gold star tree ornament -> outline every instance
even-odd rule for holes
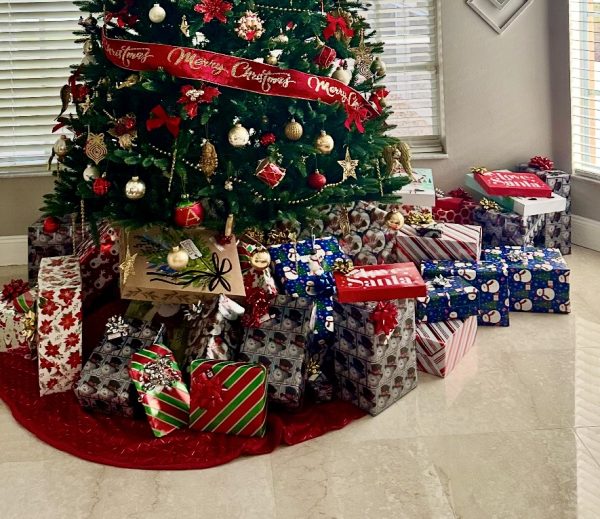
[[[344,160],[338,161],[338,164],[342,167],[343,171],[343,180],[347,180],[349,178],[357,178],[356,169],[360,161],[351,159],[350,153],[348,148],[346,148],[346,152]]]
[[[131,252],[129,242],[129,234],[127,234],[126,241],[127,242],[125,258],[123,262],[119,266],[119,268],[122,273],[122,283],[124,286],[127,282],[129,277],[135,275],[135,264],[138,253],[132,255]]]

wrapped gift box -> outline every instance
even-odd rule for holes
[[[477,331],[477,318],[473,316],[465,320],[454,320],[432,323],[418,323],[416,330],[417,361],[419,370],[426,372],[439,377],[445,377],[451,372],[475,343]]]
[[[201,297],[210,299],[221,294],[233,297],[245,296],[244,284],[234,235],[227,244],[218,244],[215,232],[203,229],[188,229],[164,233],[155,228],[148,231],[137,231],[123,237],[120,249],[120,264],[129,261],[133,267],[126,280],[122,271],[120,283],[122,299],[154,301],[164,304],[196,304]],[[184,271],[176,272],[167,265],[167,256],[174,246],[180,246],[190,254],[190,261]]]
[[[245,436],[263,436],[266,430],[267,406],[267,371],[264,365],[212,360],[195,360],[191,366],[191,387],[190,428],[206,431]]]
[[[471,316],[477,316],[479,311],[479,290],[460,277],[456,276],[443,277],[439,276],[434,279],[427,281],[427,296],[417,298],[416,313],[417,322],[426,322],[431,323],[455,319],[466,319]]]
[[[456,208],[444,208],[442,203],[443,199],[438,199],[435,206],[431,211],[436,222],[447,223],[451,223],[465,225],[470,225],[474,224],[473,212],[478,205],[474,200],[467,200],[458,198],[460,205]]]
[[[159,344],[153,344],[133,354],[129,367],[129,374],[134,383],[146,413],[147,420],[151,427],[155,437],[161,438],[178,429],[184,428],[188,425],[190,410],[190,396],[189,391],[183,380],[181,371],[171,352],[166,346]]]
[[[397,198],[397,204],[404,206],[433,207],[435,204],[435,189],[432,170],[421,168],[413,168],[415,180],[403,186],[400,190],[393,192],[393,196]],[[382,208],[385,210],[391,210],[392,207],[383,205]]]
[[[422,261],[432,259],[448,259],[472,261],[477,261],[481,254],[482,232],[481,227],[474,225],[443,224],[442,234],[440,238],[421,237],[413,226],[405,225],[399,230],[396,236],[395,251],[399,262],[412,262],[419,266]]]
[[[41,395],[63,392],[71,389],[78,378],[81,370],[82,336],[82,283],[78,258],[74,256],[46,258],[41,259],[38,281],[38,318],[37,323],[39,383]]]
[[[545,220],[545,215],[527,216],[522,216],[515,213],[507,212],[502,212],[492,209],[486,209],[482,207],[478,207],[474,212],[474,218],[476,223],[481,226],[483,234],[483,243],[487,246],[514,245],[524,245],[529,246],[534,244],[544,230]]]
[[[416,358],[414,338],[415,329],[414,316],[414,301],[410,298],[387,302],[396,308],[396,324],[390,333],[382,332],[378,334],[371,316],[378,306],[377,302],[334,304],[337,340],[334,349],[334,369],[338,384],[338,395],[341,399],[349,401],[373,415],[377,415],[404,396],[416,386]]]
[[[100,343],[94,350],[83,367],[81,376],[74,388],[75,394],[81,406],[87,410],[132,417],[142,408],[137,401],[137,395],[128,371],[129,364],[134,353],[155,343],[162,342],[164,337],[164,326],[156,325],[140,320],[114,317],[109,320],[108,329]]]
[[[423,275],[426,279],[432,279],[441,276],[460,276],[479,290],[479,313],[478,324],[485,326],[509,326],[509,312],[510,308],[508,274],[508,270],[505,264],[492,261],[469,262],[441,261],[423,261],[421,268]]]
[[[244,339],[238,359],[243,362],[258,363],[265,366],[268,376],[268,397],[270,402],[294,408],[301,405],[304,392],[309,359],[310,321],[313,304],[308,298],[293,298],[289,296],[279,296],[269,310],[270,319],[263,322],[259,328],[246,328]]]
[[[506,246],[484,250],[484,256],[485,260],[501,262],[507,265],[509,276],[509,284],[511,308],[516,311],[550,313],[570,313],[570,270],[558,249],[539,249],[532,247],[516,247]]]
[[[244,308],[226,296],[222,295],[217,298],[200,303],[187,309],[186,314],[189,331],[184,357],[184,366],[189,366],[192,361],[200,358],[218,360],[232,360],[236,355],[242,342],[244,334],[240,317],[244,314]]]
[[[543,246],[546,248],[558,248],[563,255],[571,254],[572,250],[572,238],[571,215],[564,212],[562,213],[555,213],[551,215],[546,215],[545,225],[543,237]]]
[[[472,174],[475,180],[485,191],[486,195],[508,197],[551,197],[552,191],[547,184],[540,179],[537,175],[531,173],[519,172],[512,172],[505,170],[498,170],[477,174]]]
[[[36,292],[31,290],[19,298],[28,302],[24,304],[15,304],[15,301],[10,301],[0,300],[0,352],[7,352],[28,355],[35,352],[35,324],[36,320],[35,307]]]

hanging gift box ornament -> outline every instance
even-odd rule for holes
[[[285,126],[284,131],[286,138],[292,141],[299,141],[303,134],[303,128],[301,124],[297,122],[293,117]]]
[[[94,165],[92,164],[88,164],[86,168],[84,169],[83,174],[83,179],[87,182],[92,181],[90,180],[98,179],[100,176],[100,172],[98,168]]]
[[[144,182],[138,177],[134,175],[127,183],[125,187],[125,194],[128,199],[133,200],[137,200],[143,198],[145,194],[146,190],[146,186]]]
[[[235,147],[243,147],[247,145],[250,140],[250,136],[249,132],[242,124],[238,122],[234,126],[228,133],[228,140],[231,145]]]
[[[107,156],[108,150],[104,140],[105,137],[103,133],[97,134],[92,133],[88,133],[88,137],[84,149],[85,154],[89,158],[97,165]]]
[[[174,208],[173,219],[175,224],[180,227],[186,228],[198,226],[204,221],[204,209],[200,202],[196,201],[190,201],[188,196],[184,195],[182,201]]]
[[[282,181],[286,174],[286,170],[275,164],[269,161],[269,159],[264,159],[260,161],[256,170],[256,177],[270,187],[275,188]]]
[[[251,11],[246,11],[243,16],[239,18],[236,33],[241,38],[250,42],[257,40],[263,35],[264,31],[262,19],[255,13]]]
[[[314,61],[319,67],[324,68],[329,68],[334,62],[336,58],[336,51],[332,48],[325,45],[321,45],[319,52],[314,59]]]

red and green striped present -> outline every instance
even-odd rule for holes
[[[258,364],[213,360],[196,360],[191,363],[191,400],[190,427],[198,430],[246,436],[263,436],[265,432],[267,409],[267,372],[265,366]]]
[[[156,437],[162,437],[176,430],[187,426],[190,408],[190,394],[182,379],[181,371],[171,351],[166,346],[155,344],[133,354],[129,367],[129,374],[135,385],[146,413],[148,421]]]

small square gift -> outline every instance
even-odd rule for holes
[[[184,356],[185,360],[184,366],[188,366],[192,360],[199,358],[222,360],[230,360],[234,358],[239,348],[243,338],[243,333],[241,317],[244,313],[244,308],[233,300],[221,294],[219,297],[190,306],[185,310],[185,317],[189,324],[189,332]]]
[[[418,323],[416,330],[417,362],[419,370],[440,377],[445,377],[451,372],[475,343],[477,331],[477,318],[473,316],[463,320],[454,320],[432,323]]]
[[[404,262],[412,262],[419,266],[421,261],[432,259],[442,260],[447,259],[470,261],[477,261],[481,254],[481,248],[482,234],[481,227],[475,225],[441,224],[441,237],[435,237],[421,236],[417,227],[406,225],[399,230],[396,237],[395,251],[399,261]]]
[[[506,246],[484,250],[484,256],[485,260],[500,262],[507,266],[509,274],[509,283],[511,308],[516,311],[548,313],[570,313],[570,270],[558,249]]]
[[[260,327],[246,328],[245,334],[238,360],[246,362],[259,363],[266,367],[268,375],[268,396],[270,402],[293,408],[301,405],[304,392],[309,358],[308,345],[310,338],[310,320],[313,304],[308,298],[293,298],[289,296],[278,296],[274,304],[269,309],[270,319],[263,322]]]
[[[244,436],[264,436],[266,428],[267,408],[267,370],[263,365],[238,362],[211,360],[194,360],[191,365],[191,385],[190,428],[210,432],[214,432]]]
[[[489,261],[471,262],[464,262],[448,260],[443,261],[433,260],[422,262],[421,269],[423,276],[427,279],[433,279],[439,276],[459,276],[479,290],[479,315],[478,324],[485,326],[509,326],[509,314],[510,306],[509,295],[508,268],[502,263]]]
[[[451,223],[466,225],[470,225],[474,224],[473,213],[478,204],[464,189],[459,188],[450,192],[445,196],[436,198],[436,204],[431,211],[436,222]]]
[[[0,301],[0,352],[5,352],[29,355],[35,352],[36,310],[36,290],[29,289],[29,285],[21,280],[13,280],[4,287]]]
[[[416,386],[416,358],[414,341],[415,307],[413,297],[425,295],[425,285],[414,265],[409,264],[359,266],[346,275],[335,273],[339,301],[334,303],[336,342],[334,348],[334,369],[338,384],[338,395],[373,415],[378,414],[398,400]]]
[[[456,276],[445,277],[440,275],[426,282],[427,288],[427,296],[417,298],[416,315],[417,322],[426,322],[430,323],[455,319],[465,319],[471,316],[477,316],[479,311],[479,290],[460,277]]]
[[[178,429],[187,427],[190,413],[190,393],[183,380],[181,371],[171,352],[166,346],[159,344],[154,344],[133,354],[129,367],[129,374],[135,385],[140,401],[144,407],[147,418],[155,437],[163,437]]]
[[[43,258],[40,265],[38,280],[39,287],[37,304],[38,312],[37,328],[38,340],[38,362],[40,395],[64,392],[70,390],[78,378],[81,370],[82,336],[82,283],[78,258],[73,256]]]
[[[487,246],[512,245],[533,245],[538,237],[544,230],[545,218],[544,214],[528,216],[523,216],[516,213],[503,211],[495,202],[489,200],[483,199],[480,207],[476,208],[474,212],[474,221],[483,228],[483,243]]]
[[[94,350],[83,367],[80,378],[73,389],[81,406],[86,410],[97,411],[113,415],[134,416],[139,408],[136,391],[128,371],[130,361],[134,353],[153,344],[162,342],[165,330],[163,325],[154,325],[145,321],[117,316],[113,316],[107,322],[105,335],[98,346]]]

